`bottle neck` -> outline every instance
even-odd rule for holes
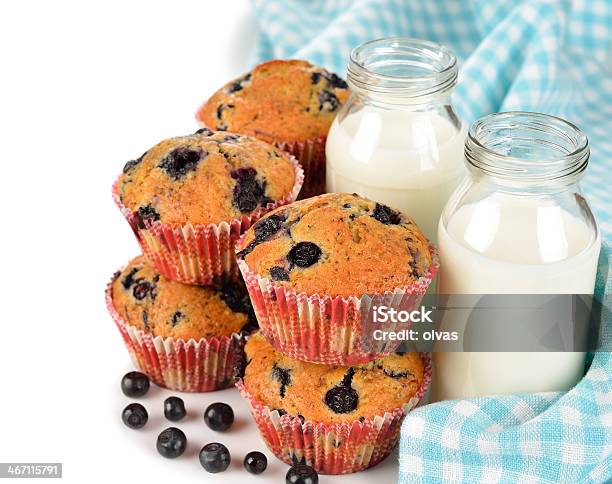
[[[447,109],[452,111],[452,98],[453,89],[449,89],[447,92],[429,96],[425,98],[404,98],[389,94],[375,92],[368,89],[360,88],[356,87],[349,83],[351,90],[352,101],[364,105],[371,105],[378,108],[391,110],[406,111],[434,111]]]
[[[450,95],[457,81],[457,66],[456,57],[448,48],[436,43],[404,37],[396,37],[376,40],[363,44],[352,51],[349,61],[347,79],[354,96],[363,102],[403,109],[413,109],[425,106],[437,106],[450,105]]]
[[[465,164],[475,180],[493,184],[501,190],[523,194],[535,194],[555,192],[570,189],[578,183],[587,167],[590,153],[587,138],[577,127],[560,118],[539,113],[517,112],[489,114],[475,122],[470,129],[465,144]]]

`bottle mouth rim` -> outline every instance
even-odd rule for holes
[[[458,72],[457,59],[451,49],[440,43],[409,37],[387,37],[373,40],[363,43],[351,51],[347,72],[348,83],[353,87],[380,93],[409,97],[427,96],[447,91],[456,84]]]
[[[487,175],[503,180],[521,182],[547,183],[559,181],[573,181],[581,175],[588,165],[590,150],[587,136],[575,125],[559,117],[542,113],[519,111],[488,114],[474,122],[470,128],[465,143],[465,157],[468,168],[473,168]]]

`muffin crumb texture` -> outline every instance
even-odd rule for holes
[[[196,116],[200,123],[210,128],[238,132],[257,137],[269,142],[295,142],[319,138],[325,138],[340,107],[347,100],[349,93],[348,86],[344,80],[335,74],[302,60],[273,60],[259,65],[250,72],[229,82],[215,93],[199,110]]]
[[[216,133],[204,128],[191,135],[172,138],[162,141],[138,158],[127,162],[118,183],[119,197],[122,203],[139,217],[140,223],[146,220],[174,224],[218,224],[248,215],[290,195],[296,181],[294,167],[289,157],[280,150],[262,141],[242,135],[223,132]]]
[[[366,364],[347,367],[330,365],[319,365],[290,359],[274,349],[261,333],[255,333],[248,341],[245,347],[247,361],[243,379],[246,390],[256,399],[272,410],[278,410],[280,415],[288,414],[317,422],[330,423],[374,418],[401,407],[417,394],[424,381],[424,368],[419,353],[392,354]]]
[[[339,193],[323,195],[300,201],[274,210],[261,219],[248,230],[238,252],[238,257],[244,259],[250,270],[279,284],[309,294],[324,294],[332,296],[345,296],[382,293],[402,286],[409,285],[419,278],[427,275],[432,259],[427,240],[411,218],[386,206],[355,195]]]
[[[130,325],[155,336],[180,338],[185,340],[226,336],[243,331],[249,332],[258,327],[246,289],[241,281],[216,288],[187,285],[172,281],[158,274],[145,260],[142,255],[132,260],[125,269],[115,275],[111,290],[112,303],[119,315]]]

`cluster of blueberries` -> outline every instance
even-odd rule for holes
[[[220,443],[214,442],[205,445],[200,451],[199,460],[203,468],[210,473],[217,473],[225,471],[230,466],[231,458],[228,448]],[[183,454],[187,446],[187,438],[183,431],[175,427],[169,427],[161,432],[157,439],[156,448],[163,457],[170,458],[176,458]],[[207,426],[215,431],[227,431],[234,422],[234,414],[230,405],[218,401],[208,406],[204,413],[204,420]],[[121,381],[121,389],[126,396],[133,398],[143,397],[148,391],[150,386],[149,378],[143,373],[135,371],[125,374]],[[127,428],[138,429],[144,427],[148,420],[148,412],[141,403],[129,403],[122,412],[122,419]],[[286,476],[286,484],[318,484],[318,476],[315,470],[307,465],[296,465],[290,468]],[[173,423],[185,417],[186,413],[184,402],[180,397],[170,396],[164,402],[164,416]],[[243,462],[246,470],[253,474],[261,474],[267,467],[267,458],[262,452],[252,451],[247,454]]]

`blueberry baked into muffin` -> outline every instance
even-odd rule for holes
[[[237,258],[244,260],[249,270],[260,276],[267,277],[278,285],[295,289],[299,292],[325,294],[331,296],[345,296],[380,293],[410,284],[427,275],[432,262],[427,240],[411,218],[386,206],[352,194],[339,193],[323,195],[281,207],[269,213],[248,230],[238,249]]]
[[[401,425],[406,414],[416,406],[426,391],[430,378],[430,362],[426,356],[414,353],[392,354],[363,364],[341,365],[319,365],[291,359],[274,348],[259,331],[251,336],[245,346],[245,359],[241,361],[236,386],[246,400],[263,439],[270,450],[280,459],[289,464],[306,464],[313,467],[320,474],[345,474],[360,471],[375,465],[387,457],[398,442]]]
[[[225,132],[214,132],[204,128],[191,135],[166,139],[147,151],[139,158],[126,163],[122,174],[113,187],[114,198],[133,230],[147,259],[158,272],[170,279],[189,284],[209,285],[237,278],[238,274],[233,246],[238,237],[262,214],[278,206],[295,200],[303,181],[303,172],[295,160],[274,146],[251,137]]]
[[[229,82],[216,92],[201,106],[196,115],[198,122],[203,126],[217,130],[227,130],[253,136],[274,144],[293,154],[303,165],[305,172],[305,183],[300,197],[305,198],[323,193],[325,180],[325,141],[332,123],[341,105],[347,100],[349,93],[347,83],[335,74],[302,60],[273,60],[259,65],[249,72]]]
[[[435,251],[410,217],[386,206],[352,194],[334,193],[299,201],[270,212],[250,228],[236,245],[238,264],[243,276],[262,332],[275,348],[291,358],[322,364],[351,364],[367,362],[379,356],[393,352],[400,342],[374,339],[371,306],[392,304],[397,310],[412,311],[418,307],[439,266]],[[408,329],[408,325],[396,321],[385,323],[385,331]]]
[[[258,332],[251,336],[245,346],[246,364],[242,383],[251,396],[272,410],[277,410],[282,415],[286,414],[315,422],[340,423],[347,421],[370,419],[403,406],[422,389],[425,379],[424,365],[418,353],[392,354],[365,364],[352,366],[320,365],[291,359],[279,352]]]
[[[129,325],[153,336],[168,337],[185,340],[227,336],[241,332],[249,333],[258,326],[243,281],[232,282],[218,288],[187,285],[170,280],[159,274],[147,263],[143,256],[135,257],[121,272],[116,274],[111,287],[111,301],[118,315]]]
[[[141,221],[160,221],[171,224],[216,224],[251,214],[266,207],[270,203],[288,197],[296,184],[296,173],[290,158],[280,150],[259,140],[245,136],[223,132],[215,133],[207,129],[202,129],[191,135],[171,138],[160,142],[137,159],[127,162],[118,183],[119,197],[124,206],[136,214]]]

